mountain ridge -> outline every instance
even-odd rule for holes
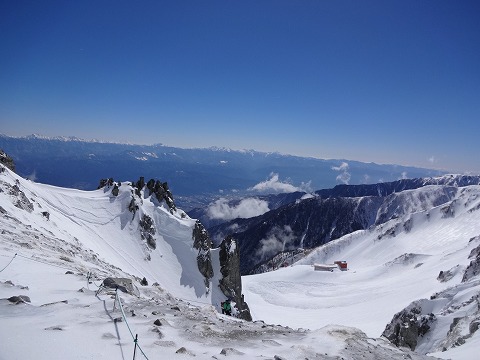
[[[90,190],[96,189],[100,178],[135,179],[141,173],[147,178],[159,178],[170,183],[182,207],[187,211],[195,207],[207,205],[211,200],[223,196],[262,194],[255,185],[262,183],[269,185],[268,178],[277,173],[279,180],[298,190],[303,186],[309,186],[312,190],[330,188],[341,182],[358,183],[398,180],[403,177],[420,177],[440,175],[443,171],[395,165],[386,165],[334,159],[327,160],[253,151],[223,150],[218,148],[202,149],[186,149],[157,145],[134,145],[114,143],[50,140],[37,137],[27,138],[16,138],[0,134],[0,147],[16,161],[18,174],[23,177],[58,186]],[[273,191],[266,185],[263,194]],[[189,204],[196,197],[196,203]]]

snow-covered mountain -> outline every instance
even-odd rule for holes
[[[440,205],[433,204],[425,209],[415,207],[415,201],[425,196],[425,191],[438,191],[436,186],[407,191],[400,194],[408,199],[403,202],[412,204],[412,211],[402,213],[380,225],[351,233],[314,250],[293,266],[258,275],[243,277],[246,300],[255,303],[252,313],[254,318],[261,315],[267,322],[276,321],[280,324],[315,328],[334,323],[357,327],[370,336],[377,336],[381,333],[396,344],[412,348],[421,353],[432,353],[440,358],[475,359],[478,355],[476,351],[480,343],[480,280],[480,186],[474,185],[454,190],[450,199]],[[311,268],[316,264],[331,264],[337,261],[347,261],[349,271],[317,272]],[[288,320],[276,317],[278,313],[289,313]]]
[[[462,187],[480,184],[480,176],[446,175],[441,177],[418,179],[405,179],[394,182],[364,185],[340,185],[330,189],[316,191],[316,195],[275,208],[259,216],[246,219],[236,219],[208,228],[214,242],[220,242],[226,234],[231,234],[238,241],[243,258],[241,266],[242,274],[264,272],[271,259],[278,254],[301,249],[311,249],[355,231],[367,229],[373,226],[382,224],[390,220],[447,203],[455,198]]]
[[[183,358],[216,359],[427,359],[426,352],[442,358],[474,359],[480,340],[478,329],[478,300],[480,281],[478,274],[480,235],[480,187],[473,185],[458,189],[446,203],[419,208],[366,230],[354,232],[313,251],[294,265],[264,274],[242,277],[241,293],[248,304],[254,321],[247,321],[221,314],[219,305],[225,298],[225,285],[236,276],[223,267],[226,258],[234,258],[239,249],[234,240],[228,238],[223,247],[207,251],[211,257],[211,271],[201,271],[206,235],[197,222],[182,211],[161,200],[165,193],[159,186],[153,194],[126,182],[108,184],[99,190],[83,191],[56,187],[27,181],[0,164],[0,330],[0,359],[46,359],[59,358],[82,359],[127,359],[136,351],[136,358],[159,359]],[[380,337],[396,313],[413,303],[409,309],[410,328],[423,320],[423,315],[433,314],[429,331],[416,340],[415,352],[410,351],[411,342],[403,343],[389,333]],[[311,266],[316,263],[330,263],[336,260],[347,260],[349,271],[318,272]],[[117,290],[100,285],[108,278],[123,279]],[[408,334],[404,323],[391,326],[401,334]],[[400,349],[386,339],[399,343]],[[135,334],[139,347],[135,348]]]

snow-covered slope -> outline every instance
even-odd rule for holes
[[[84,191],[62,188],[21,180],[10,172],[5,172],[2,177],[4,184],[2,198],[11,197],[13,201],[2,201],[1,205],[7,214],[14,214],[20,223],[30,225],[31,236],[43,236],[52,242],[51,246],[45,246],[43,241],[34,242],[29,252],[44,256],[43,252],[50,250],[54,254],[59,251],[53,244],[59,242],[69,247],[78,246],[94,254],[100,254],[99,259],[121,269],[127,273],[161,283],[166,290],[186,299],[201,299],[206,303],[211,303],[205,287],[204,280],[196,266],[196,258],[198,251],[192,248],[192,230],[196,220],[181,217],[182,211],[171,213],[165,206],[159,204],[154,197],[145,198],[136,214],[131,213],[128,208],[132,197],[131,187],[125,183],[120,186],[119,195],[114,197],[108,187],[94,191]],[[145,213],[155,220],[156,227],[157,249],[153,252],[141,238],[139,222],[133,220],[134,216],[141,217]],[[77,257],[75,249],[61,249],[67,257]],[[20,205],[27,210],[18,212],[18,197],[24,197],[24,202]],[[14,230],[15,222],[11,222],[3,229],[8,233]],[[13,241],[26,241],[15,233],[11,235]],[[171,273],[182,274],[180,281],[171,277]],[[41,213],[48,213],[48,218]],[[63,263],[59,258],[58,263]]]
[[[333,323],[357,327],[372,337],[380,336],[394,315],[418,299],[428,299],[421,313],[432,313],[437,317],[428,333],[420,338],[416,350],[425,353],[440,351],[445,347],[448,351],[435,355],[462,359],[475,358],[475,350],[480,343],[480,332],[471,333],[460,347],[455,343],[458,338],[469,334],[469,327],[475,332],[480,318],[479,306],[480,280],[477,269],[476,274],[463,281],[465,271],[472,261],[471,250],[480,249],[480,186],[476,185],[458,189],[451,200],[439,206],[409,214],[402,211],[403,216],[367,230],[358,231],[331,242],[315,250],[293,266],[273,272],[243,278],[246,301],[256,305],[252,310],[252,317],[295,327],[318,328]],[[327,264],[338,260],[347,260],[349,271],[315,272],[312,265],[316,263]],[[401,196],[405,199],[417,199],[425,190],[409,190]],[[454,321],[462,324],[455,337],[448,331],[455,328]],[[278,317],[278,313],[289,313],[289,317]],[[449,276],[437,279],[442,271]],[[404,202],[402,207],[416,206]]]
[[[452,206],[433,209],[428,214],[420,212],[401,223],[398,219],[370,232],[355,233],[311,254],[302,264],[266,274],[243,278],[245,297],[257,321],[248,322],[217,313],[219,301],[223,300],[216,284],[220,279],[218,257],[212,256],[214,274],[208,289],[197,267],[197,250],[193,248],[192,231],[196,222],[179,210],[174,212],[150,197],[143,196],[135,215],[128,209],[131,202],[131,188],[126,184],[120,185],[118,196],[113,196],[110,188],[86,192],[43,185],[24,180],[2,166],[0,172],[0,359],[130,359],[134,350],[134,335],[139,334],[135,358],[162,359],[180,358],[277,359],[403,359],[407,356],[413,359],[422,359],[426,356],[395,347],[379,336],[394,314],[412,301],[458,284],[468,261],[465,257],[478,240],[467,241],[480,233],[478,225],[479,191],[478,187],[469,187],[458,194]],[[98,287],[106,276],[131,279],[138,292],[134,295]],[[310,264],[317,261],[328,262],[336,259],[349,260],[350,272],[315,273]],[[156,248],[149,247],[143,238],[137,221],[143,213],[154,219]],[[458,348],[470,357],[479,336],[475,333],[462,346],[441,354],[453,355]],[[459,269],[449,281],[440,284],[436,279],[439,270],[448,270],[459,263]],[[471,286],[477,280],[474,274],[463,286],[463,295],[476,289]],[[400,256],[406,253],[416,254],[411,265]],[[140,281],[145,276],[149,285],[141,285]],[[14,296],[29,296],[27,302]]]

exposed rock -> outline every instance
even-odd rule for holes
[[[154,237],[154,236],[156,232],[153,219],[149,216],[147,214],[143,214],[141,221],[140,219],[141,233],[141,237],[146,240],[149,247],[153,249],[156,249],[156,241]]]
[[[439,276],[438,274],[437,280],[441,282],[446,282],[453,278],[459,271],[460,269],[461,268],[457,265],[448,270],[444,271],[440,271]]]
[[[145,182],[144,177],[140,177],[140,178],[136,183],[136,187],[135,185],[136,190],[135,191],[138,197],[139,196],[141,195],[141,191],[145,185]]]
[[[8,194],[17,199],[15,203],[14,201],[14,205],[18,208],[28,211],[30,214],[34,209],[34,207],[25,194],[19,187],[17,184],[10,186],[7,184],[9,192],[10,193]]]
[[[238,317],[251,322],[252,318],[247,304],[244,300],[242,293],[242,288],[240,270],[240,256],[239,249],[235,240],[229,235],[220,245],[220,250],[219,254],[222,278],[219,282],[220,289],[226,297],[230,298],[234,302],[234,306],[238,313]]]
[[[157,333],[158,336],[161,340],[164,336],[160,329],[159,329],[155,327],[155,328],[152,329],[152,333],[153,332]]]
[[[476,254],[475,257],[470,263],[467,267],[464,273],[462,280],[462,282],[466,282],[472,278],[480,274],[480,253],[478,250],[478,246],[476,249],[472,250],[472,251],[469,258],[472,257],[472,254]]]
[[[209,287],[209,281],[213,276],[213,270],[210,250],[212,245],[212,243],[207,231],[201,223],[197,219],[193,232],[192,237],[194,242],[193,247],[198,250],[197,261],[197,265],[200,272],[205,278],[205,283],[206,287]]]
[[[128,210],[133,213],[133,215],[134,217],[136,212],[139,208],[140,207],[136,204],[135,199],[136,198],[132,197],[128,207]]]
[[[162,324],[160,320],[161,319],[157,319],[154,321],[154,325],[158,326],[162,326]]]
[[[31,301],[29,297],[24,295],[21,295],[17,296],[13,296],[7,299],[9,301],[16,304],[25,303],[30,303]]]
[[[104,279],[102,285],[107,288],[118,289],[125,293],[128,293],[132,295],[138,296],[140,295],[139,291],[133,283],[131,279],[125,278],[113,278],[109,277]]]
[[[117,184],[115,184],[112,190],[112,195],[114,196],[118,196],[119,192],[119,188]]]
[[[144,286],[148,286],[148,282],[144,276],[143,278],[140,282],[141,285]]]
[[[50,326],[52,327],[48,327],[43,330],[52,330],[63,331],[63,327],[61,326]]]
[[[188,353],[187,349],[184,347],[179,348],[176,352],[178,354],[184,354]]]
[[[417,345],[418,337],[423,336],[429,331],[431,323],[436,320],[435,315],[431,314],[422,315],[422,302],[428,300],[420,300],[412,303],[406,308],[395,315],[391,322],[386,327],[382,335],[395,345],[399,347],[407,347],[414,351]]]
[[[101,179],[99,183],[98,189],[100,189],[106,186],[110,186],[109,187],[113,186],[114,182],[113,178],[108,178],[110,179]]]
[[[233,348],[223,348],[220,353],[222,355],[226,355],[224,356],[231,355],[244,355],[244,353]]]
[[[14,160],[9,156],[1,149],[0,150],[0,164],[4,165],[5,166],[12,171],[15,172],[15,167]]]

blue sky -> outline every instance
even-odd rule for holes
[[[66,136],[144,144],[160,143],[182,147],[208,147],[213,146],[270,151],[306,156],[419,166],[461,172],[480,172],[477,152],[480,120],[480,1],[396,1],[320,1],[247,0],[237,1],[88,1],[3,1],[0,5],[0,133],[17,136],[35,133],[50,136]]]

